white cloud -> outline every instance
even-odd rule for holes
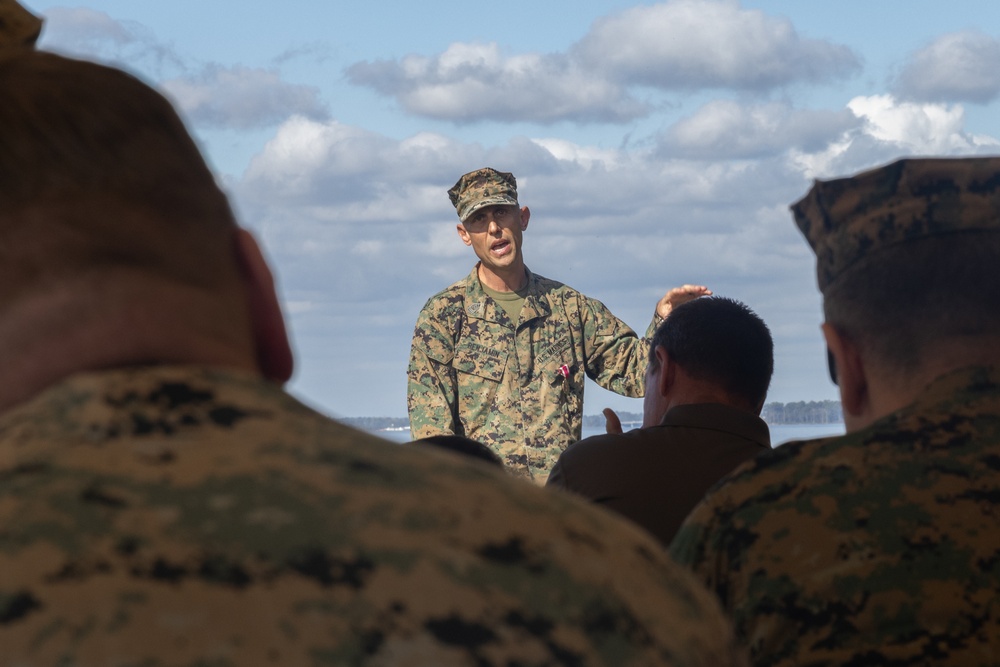
[[[619,85],[581,69],[564,57],[532,54],[504,57],[496,44],[460,44],[452,44],[443,54],[433,58],[411,55],[400,60],[356,63],[347,69],[347,76],[354,84],[367,85],[384,94],[395,97],[410,113],[462,122],[481,120],[552,122],[568,118],[580,121],[620,122],[645,114],[648,108],[632,99]]]
[[[913,54],[898,78],[896,89],[900,95],[917,100],[932,101],[962,101],[985,103],[996,99],[1000,91],[1000,41],[979,31],[964,31],[942,35],[926,47]]]
[[[282,81],[277,71],[236,66],[232,67],[208,65],[199,74],[163,81],[161,86],[194,123],[210,126],[246,129],[274,124],[294,115],[316,118],[326,118],[328,113],[318,96],[318,91],[315,87],[292,84]]]
[[[139,68],[146,72],[157,72],[166,67],[179,67],[182,61],[170,46],[160,41],[150,29],[134,21],[120,21],[103,12],[86,8],[56,8],[45,10],[43,30],[37,46],[42,49],[54,51],[77,57],[93,58],[109,62],[127,69]]]
[[[797,110],[784,103],[772,103],[757,105],[747,105],[728,100],[718,100],[706,104],[695,113],[671,126],[661,137],[660,148],[663,155],[704,159],[746,159],[780,154],[793,148],[810,153],[823,150],[832,142],[839,140],[849,130],[859,125],[857,118],[847,109],[839,112],[827,111]]]
[[[770,17],[758,10],[744,10],[737,1],[673,0],[660,4],[631,8],[617,15],[597,20],[590,33],[574,47],[573,55],[588,67],[605,71],[617,79],[666,89],[685,89],[724,88],[764,90],[798,81],[825,81],[853,73],[859,69],[859,58],[847,47],[799,37],[789,20]]]
[[[625,122],[649,114],[653,105],[636,97],[635,85],[667,91],[685,91],[716,88],[765,91],[800,81],[817,82],[845,76],[859,69],[859,59],[848,48],[798,36],[788,20],[771,18],[758,11],[741,9],[737,2],[714,0],[672,0],[652,6],[634,8],[596,22],[591,31],[565,53],[504,55],[497,44],[457,43],[435,57],[410,55],[400,59],[356,63],[347,69],[348,80],[394,98],[410,113],[459,122],[486,120],[506,122],[525,121],[548,123],[564,120],[579,122]]]
[[[893,144],[902,152],[913,154],[952,154],[971,151],[987,145],[997,146],[996,140],[975,139],[964,132],[964,111],[960,105],[952,106],[936,104],[918,104],[898,101],[890,95],[856,96],[847,105],[859,118],[864,118],[867,124],[866,132],[876,139]]]
[[[213,64],[192,65],[169,44],[162,41],[148,28],[136,22],[117,20],[104,12],[83,8],[52,8],[44,13],[45,21],[39,47],[72,56],[104,61],[127,70],[142,72],[144,77],[153,77],[192,123],[206,127],[244,130],[276,124],[294,114],[314,118],[326,118],[328,113],[315,87],[284,82],[277,70]]]
[[[242,186],[254,200],[265,206],[273,192],[284,202],[306,202],[315,206],[331,206],[368,219],[396,209],[394,213],[386,213],[386,219],[401,219],[410,214],[407,206],[424,198],[419,189],[420,184],[451,179],[455,170],[443,168],[466,155],[470,150],[442,136],[423,133],[402,142],[396,142],[376,133],[333,120],[324,122],[296,116],[283,123],[276,134],[252,160],[242,179]],[[266,193],[259,197],[254,193]]]

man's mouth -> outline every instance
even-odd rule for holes
[[[511,246],[510,242],[506,240],[501,240],[491,245],[490,249],[492,253],[499,255],[503,255],[507,253]]]

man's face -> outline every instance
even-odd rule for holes
[[[502,273],[511,268],[519,268],[522,261],[521,247],[522,241],[522,232],[526,229],[529,218],[528,208],[519,209],[513,205],[493,205],[479,209],[463,223],[458,225],[458,232],[464,243],[471,246],[485,268],[497,273]]]

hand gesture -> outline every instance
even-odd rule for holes
[[[610,408],[605,408],[602,412],[606,419],[606,434],[620,434],[624,432],[618,415]]]
[[[679,287],[672,288],[661,298],[656,307],[656,312],[658,316],[664,319],[668,317],[673,308],[702,296],[708,296],[712,294],[711,290],[704,286],[698,285],[685,284]]]

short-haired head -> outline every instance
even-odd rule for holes
[[[33,47],[40,34],[42,26],[42,21],[27,10],[15,0],[0,0],[0,52],[7,49],[26,48]]]
[[[473,213],[487,206],[500,205],[518,205],[516,180],[512,173],[498,171],[487,166],[468,173],[462,176],[448,192],[451,202],[455,207],[460,221],[464,223]]]
[[[756,412],[763,405],[773,372],[773,343],[770,331],[762,319],[743,303],[726,297],[710,296],[692,300],[675,308],[656,331],[651,343],[649,362],[652,370],[659,368],[655,348],[662,347],[672,361],[694,379],[716,385],[742,407]]]
[[[503,469],[502,459],[488,446],[465,436],[454,434],[438,434],[413,441],[413,445],[429,445],[488,462]]]
[[[218,271],[229,269],[218,257],[230,254],[236,224],[227,201],[176,112],[161,95],[121,70],[43,52],[19,50],[4,52],[0,59],[0,206],[0,263],[13,272],[16,262],[70,273],[94,262],[140,266],[193,282],[214,280]],[[14,278],[4,276],[9,288]]]
[[[291,373],[291,356],[270,272],[253,238],[237,226],[226,199],[174,109],[162,96],[127,73],[112,68],[24,48],[0,51],[0,363],[12,380],[0,389],[0,409],[74,372],[141,363],[195,363],[257,371],[268,378],[283,382]]]
[[[905,159],[847,178],[816,182],[806,197],[792,206],[795,221],[817,255],[817,275],[827,322],[851,337],[887,370],[904,374],[916,370],[927,356],[947,338],[1000,335],[1000,202],[1000,158],[993,157]]]

